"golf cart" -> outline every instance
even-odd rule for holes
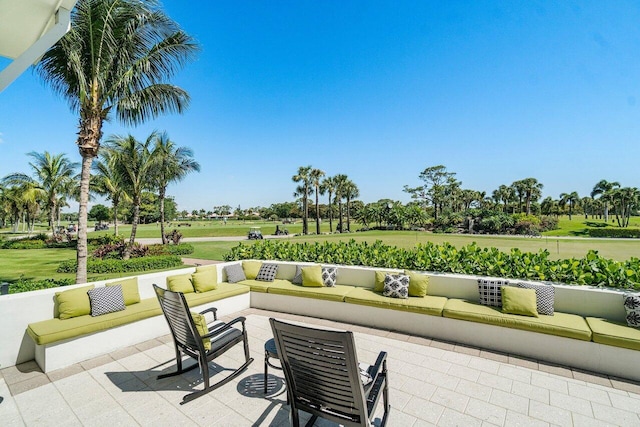
[[[263,236],[260,227],[251,227],[249,232],[248,235],[248,239],[250,240],[254,240],[263,239]]]
[[[287,229],[286,228],[280,229],[279,225],[276,225],[276,228],[275,235],[288,235],[289,233]]]

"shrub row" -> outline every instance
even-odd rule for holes
[[[21,278],[14,282],[9,286],[9,293],[16,293],[25,292],[58,287],[62,286],[66,286],[74,284],[74,280],[70,279],[55,279],[33,280],[29,280]]]
[[[621,238],[640,238],[640,229],[618,228],[594,228],[588,230],[589,236],[592,237],[598,237]]]
[[[192,254],[195,249],[193,245],[186,243],[182,243],[180,244],[172,244],[166,245],[158,244],[148,245],[149,250],[149,254],[154,255],[164,254],[177,255],[185,255]]]
[[[358,243],[353,239],[347,242],[330,242],[298,243],[270,240],[259,241],[252,245],[245,245],[241,243],[225,255],[226,261],[245,259],[265,259],[367,266],[386,268],[402,268],[426,271],[503,277],[507,278],[539,280],[579,285],[605,286],[619,288],[640,289],[640,261],[637,257],[621,262],[601,257],[596,251],[591,251],[583,258],[550,260],[548,250],[541,250],[536,253],[528,253],[513,248],[508,254],[495,248],[481,248],[475,243],[459,248],[448,243],[440,244],[426,243],[417,245],[412,249],[404,249],[387,245],[378,240],[372,244],[365,242]]]
[[[166,255],[164,256],[151,256],[136,258],[132,258],[128,260],[107,259],[103,260],[89,258],[87,266],[87,273],[116,273],[145,271],[159,269],[166,269],[176,267],[183,265],[180,257],[173,255]],[[63,273],[74,273],[77,269],[77,262],[74,260],[69,260],[61,263],[56,272]]]

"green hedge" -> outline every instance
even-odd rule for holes
[[[166,269],[176,267],[183,265],[180,257],[173,255],[167,255],[165,256],[152,256],[136,258],[132,258],[128,260],[106,259],[105,260],[93,259],[88,259],[87,273],[114,273],[135,272],[162,269]],[[63,273],[74,273],[77,269],[77,262],[74,260],[69,260],[61,263],[56,272]]]
[[[174,255],[185,255],[192,254],[195,250],[194,246],[187,243],[176,244],[161,245],[163,244],[156,244],[148,245],[149,251],[150,254],[155,255],[167,254]]]
[[[598,237],[621,238],[640,238],[640,229],[628,228],[592,228],[588,229],[589,237]]]
[[[11,294],[25,292],[58,287],[62,286],[66,286],[74,284],[74,280],[70,279],[55,279],[33,280],[28,280],[21,278],[15,282],[11,283],[9,287],[9,293]]]
[[[402,268],[426,271],[491,276],[520,279],[543,280],[567,284],[605,286],[617,288],[640,289],[640,261],[637,257],[621,262],[601,257],[596,251],[591,251],[583,258],[550,260],[548,250],[541,250],[536,253],[528,253],[513,248],[508,254],[495,248],[481,248],[475,243],[459,248],[447,243],[438,245],[433,243],[419,244],[413,249],[404,249],[384,244],[380,241],[370,244],[366,242],[358,243],[353,240],[342,242],[293,243],[287,241],[263,240],[251,245],[240,244],[225,255],[225,260],[256,259],[297,261],[366,266],[385,268]]]

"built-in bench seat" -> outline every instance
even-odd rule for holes
[[[586,321],[582,316],[557,312],[552,316],[544,315],[533,317],[509,314],[503,313],[500,308],[482,305],[477,303],[459,299],[449,299],[444,306],[443,316],[447,318],[469,321],[547,334],[587,341],[591,340],[592,332]]]
[[[109,329],[161,314],[161,309],[157,299],[150,298],[142,300],[138,303],[126,306],[125,310],[94,317],[87,315],[65,319],[55,318],[29,324],[27,332],[37,345],[45,345],[68,339]]]
[[[248,293],[250,292],[250,287],[239,283],[230,283],[224,282],[222,283],[218,283],[215,290],[204,292],[194,292],[185,294],[186,301],[190,307],[196,307],[204,304],[221,300],[231,297]]]
[[[373,290],[374,289],[355,287],[345,296],[344,301],[348,303],[390,309],[436,316],[442,316],[443,309],[448,299],[444,297],[432,296],[428,295],[424,297],[410,297],[406,299],[391,298],[384,296],[380,293]]]
[[[252,293],[253,292],[267,293],[269,288],[274,287],[287,285],[292,283],[288,280],[282,279],[276,279],[270,282],[264,281],[260,281],[251,279],[247,279],[239,282],[238,283],[249,287]]]
[[[592,331],[592,340],[597,343],[640,351],[640,329],[632,328],[623,323],[601,318],[587,317],[586,321],[589,327]]]
[[[354,286],[346,285],[338,285],[331,287],[307,287],[289,282],[287,284],[279,283],[278,285],[268,288],[268,293],[270,294],[285,295],[318,299],[328,301],[344,302],[345,296],[354,290]]]

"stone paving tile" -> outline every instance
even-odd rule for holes
[[[555,425],[566,426],[572,426],[572,415],[570,411],[560,408],[552,406],[534,400],[530,400],[529,416]]]
[[[584,381],[592,383],[610,387],[612,385],[611,381],[608,376],[580,370],[576,369],[572,369],[573,378]]]
[[[458,412],[449,408],[445,408],[438,422],[437,426],[452,426],[450,427],[459,426],[466,426],[470,427],[477,426],[481,426],[482,422],[481,420],[472,416]]]
[[[6,383],[6,384],[10,385],[15,383],[24,381],[36,377],[40,377],[44,375],[35,361],[29,361],[21,364],[5,368],[0,371]]]
[[[432,340],[431,346],[442,350],[453,351],[455,347],[455,344],[447,342],[436,340]]]
[[[471,397],[487,402],[489,401],[492,389],[489,387],[462,379],[458,384],[455,391],[463,394],[467,396]]]
[[[532,418],[517,412],[512,411],[508,410],[506,415],[505,426],[533,427],[547,427],[550,425],[548,422]]]
[[[496,425],[503,425],[506,417],[506,409],[486,402],[471,398],[466,408],[465,413],[483,421]]]
[[[487,350],[481,350],[480,355],[481,358],[498,362],[507,363],[509,362],[509,355],[505,353],[498,352]]]
[[[609,397],[609,394],[605,391],[584,385],[576,384],[568,384],[569,388],[569,395],[577,397],[602,404],[607,406],[611,406],[611,401]]]
[[[472,356],[479,356],[480,354],[480,349],[475,347],[463,345],[461,344],[456,344],[454,348],[454,351],[458,353],[466,354]]]
[[[559,408],[570,409],[570,411],[591,417],[593,417],[593,413],[590,401],[562,393],[551,391],[550,394],[550,405],[554,406]]]
[[[81,362],[80,363],[80,364],[85,370],[89,370],[93,368],[98,367],[112,362],[115,360],[109,355],[104,355],[98,357]]]
[[[500,407],[517,412],[524,415],[528,414],[529,408],[529,399],[525,397],[515,395],[515,394],[499,390],[494,389],[491,394],[489,402]]]
[[[74,375],[84,372],[84,368],[79,364],[75,364],[68,367],[53,371],[48,373],[47,375],[50,381],[54,382],[55,381],[61,380]]]
[[[596,419],[616,424],[622,426],[636,426],[640,425],[640,418],[638,413],[634,413],[620,409],[592,402],[593,411]]]
[[[574,378],[574,372],[570,368],[563,366],[552,364],[545,362],[539,362],[538,367],[539,371],[548,373],[553,374],[559,376],[570,378]]]
[[[446,408],[442,405],[431,402],[415,396],[413,396],[405,406],[403,412],[428,422],[436,424]]]
[[[481,372],[477,382],[482,385],[492,387],[490,388],[501,390],[506,392],[510,391],[513,385],[513,380],[497,375],[495,375],[485,372]]]
[[[612,377],[611,376],[610,380],[614,388],[625,391],[634,393],[640,396],[640,383],[633,382],[628,380]]]
[[[572,413],[573,423],[573,427],[612,427],[618,425],[600,420],[597,420],[591,417],[588,417],[582,414]]]
[[[453,391],[442,388],[437,388],[429,400],[433,402],[441,405],[455,410],[459,412],[464,412],[470,399],[469,397]]]
[[[523,367],[536,370],[538,369],[538,361],[526,358],[521,357],[519,356],[509,355],[509,362],[510,364]]]
[[[511,392],[516,395],[520,396],[543,403],[548,404],[549,402],[549,390],[545,388],[534,386],[530,384],[514,381]]]

